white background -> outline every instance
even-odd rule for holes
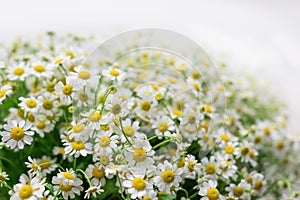
[[[18,36],[30,36],[50,30],[62,33],[69,32],[84,34],[90,33],[109,36],[122,31],[145,27],[151,27],[171,29],[187,35],[207,48],[209,54],[217,54],[234,66],[236,71],[243,71],[253,74],[259,80],[268,81],[272,90],[289,106],[290,119],[289,124],[293,131],[300,130],[298,123],[300,116],[300,8],[300,1],[294,0],[253,0],[249,1],[237,0],[189,0],[183,1],[153,0],[149,1],[137,0],[111,0],[107,1],[77,0],[32,0],[20,1],[12,0],[8,1],[0,0],[0,42],[7,42]]]

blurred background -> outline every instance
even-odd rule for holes
[[[205,48],[208,54],[224,60],[236,71],[251,74],[260,82],[266,82],[277,96],[288,105],[288,111],[290,118],[288,122],[291,131],[300,131],[298,124],[300,117],[300,9],[300,1],[294,0],[251,0],[246,1],[236,0],[220,0],[208,1],[198,0],[180,1],[175,0],[169,1],[154,0],[150,1],[132,0],[127,1],[119,0],[102,1],[98,0],[31,0],[23,1],[11,0],[9,1],[1,1],[0,20],[0,42],[8,43],[18,36],[32,37],[40,33],[51,30],[60,33],[74,32],[80,34],[94,34],[108,38],[122,31],[145,27],[150,27],[170,29],[186,35],[196,41]]]

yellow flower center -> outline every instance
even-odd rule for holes
[[[30,108],[35,108],[37,105],[36,101],[31,99],[30,99],[26,101],[26,105]]]
[[[101,130],[106,131],[110,130],[110,126],[107,124],[103,125],[100,125]]]
[[[4,176],[5,175],[0,172],[0,181],[6,182],[4,181],[6,181],[6,177]]]
[[[145,198],[144,196],[142,200],[151,200],[153,199],[149,196],[145,196]]]
[[[198,83],[196,82],[194,82],[193,85],[194,89],[199,92],[200,91],[200,87]]]
[[[25,71],[25,69],[20,67],[14,69],[14,74],[18,76],[21,76]]]
[[[35,126],[39,129],[43,129],[47,126],[46,125],[44,120],[40,120],[38,124]]]
[[[209,200],[217,200],[219,197],[219,191],[217,189],[213,188],[209,188],[207,192],[207,196]]]
[[[228,146],[225,147],[225,153],[228,154],[233,154],[233,153],[235,149],[233,146],[228,145]]]
[[[26,199],[32,196],[33,192],[34,192],[33,188],[29,185],[25,185],[21,187],[19,191],[19,195],[21,199]]]
[[[229,142],[230,141],[230,137],[226,134],[222,134],[220,137],[222,141],[223,140],[225,142]]]
[[[68,56],[73,59],[75,56],[73,52],[71,51],[67,51],[66,54],[66,56]]]
[[[108,146],[109,146],[111,139],[110,141],[110,137],[106,136],[102,136],[104,137],[101,137],[99,141],[99,145],[104,148]]]
[[[78,95],[79,100],[83,102],[87,102],[89,98],[88,94],[84,92],[80,92]]]
[[[100,120],[101,116],[100,112],[98,111],[93,112],[89,117],[89,120],[92,122],[96,122]]]
[[[91,76],[91,74],[87,71],[82,71],[77,74],[78,78],[85,80],[89,79]]]
[[[234,196],[238,197],[242,196],[244,191],[242,187],[238,186],[234,188],[233,191]]]
[[[216,168],[214,164],[210,163],[206,165],[206,169],[205,169],[207,174],[214,174],[216,172]]]
[[[27,118],[30,122],[34,122],[35,120],[35,116],[33,114],[29,113],[28,114]]]
[[[254,140],[255,144],[257,144],[261,143],[261,136],[255,136]]]
[[[32,68],[35,70],[35,71],[40,73],[45,71],[45,67],[41,65],[37,65]]]
[[[96,167],[94,168],[93,169],[92,173],[93,177],[94,177],[98,179],[100,179],[104,177],[105,176],[105,172],[104,168],[98,169],[100,168]]]
[[[195,163],[191,161],[189,161],[188,164],[188,168],[190,172],[193,172],[194,170]]]
[[[276,146],[279,150],[283,149],[284,147],[284,142],[283,141],[279,141]]]
[[[55,66],[56,65],[61,63],[65,60],[62,58],[58,58],[58,59],[54,61]]]
[[[53,104],[51,100],[46,99],[46,100],[43,101],[43,108],[47,110],[49,110],[53,108]]]
[[[260,190],[262,188],[263,184],[264,183],[260,180],[259,180],[255,182],[254,187],[255,190]]]
[[[130,137],[134,135],[135,131],[133,127],[131,126],[126,126],[122,128],[124,129],[123,130],[125,134],[125,135]]]
[[[74,175],[73,175],[69,172],[63,172],[63,176],[67,179],[72,180],[74,180]]]
[[[114,104],[111,109],[111,112],[116,115],[120,113],[121,112],[121,108],[120,104]]]
[[[159,122],[157,127],[160,132],[164,132],[168,130],[168,123],[166,122]]]
[[[254,177],[250,176],[246,179],[247,183],[248,183],[252,184],[253,180],[253,178]]]
[[[116,77],[120,75],[119,71],[118,71],[114,69],[112,69],[111,71],[110,69],[110,74],[111,76],[115,76]]]
[[[61,181],[60,186],[61,190],[65,192],[67,192],[71,190],[72,189],[72,185],[63,185]]]
[[[250,151],[249,147],[242,147],[241,150],[241,155],[246,156],[249,152]]]
[[[136,148],[133,154],[133,159],[138,162],[144,162],[142,161],[146,160],[147,156],[147,154],[145,150],[141,148],[137,149]]]
[[[173,110],[173,114],[178,117],[181,117],[182,116],[182,112],[179,110]]]
[[[141,104],[141,109],[144,111],[149,111],[151,107],[151,103],[148,101],[143,101]]]
[[[264,126],[263,131],[265,135],[270,135],[270,131],[269,127],[265,127]]]
[[[84,125],[80,124],[75,124],[77,125],[74,125],[72,129],[74,133],[79,133],[83,131],[84,129]]]
[[[139,178],[134,178],[132,182],[132,185],[136,190],[141,191],[145,189],[146,187],[146,183],[143,178],[141,178],[137,177]]]
[[[6,89],[2,89],[0,92],[0,98],[4,97],[7,91]]]
[[[164,97],[163,96],[161,93],[156,93],[155,95],[155,99],[159,101],[160,100]]]
[[[188,117],[188,123],[193,124],[195,124],[196,120],[196,118],[195,114],[190,114]]]
[[[23,138],[25,134],[24,128],[23,130],[21,127],[14,127],[11,131],[10,133],[11,137],[15,140],[19,140],[23,139]]]
[[[73,88],[71,85],[67,84],[62,88],[63,95],[64,94],[68,96],[72,94]]]
[[[110,162],[109,157],[107,156],[101,156],[100,159],[100,163],[104,165],[105,166],[107,166]]]
[[[41,160],[38,164],[40,165],[42,170],[49,168],[51,164],[49,162],[51,161],[46,159],[45,160]]]
[[[169,170],[165,170],[162,174],[162,180],[166,183],[171,183],[173,182],[175,178],[175,174],[172,170],[168,169]]]
[[[180,168],[184,167],[185,163],[185,159],[182,159],[178,161],[177,166],[179,168]]]
[[[55,87],[55,83],[51,82],[49,82],[46,87],[46,89],[48,92],[52,92],[56,89],[54,89]]]
[[[81,141],[75,141],[73,142],[72,143],[72,148],[79,151],[83,149],[84,149],[85,146],[83,142]]]
[[[200,73],[196,71],[194,71],[192,72],[192,76],[194,79],[198,79],[200,77]]]

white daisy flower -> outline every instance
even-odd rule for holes
[[[0,106],[4,100],[13,93],[11,85],[7,84],[5,85],[0,87]]]
[[[87,175],[91,180],[92,185],[96,186],[100,186],[100,185],[104,186],[106,182],[105,171],[105,169],[96,165],[89,164],[85,172],[86,172]]]
[[[99,187],[101,186],[92,186],[88,188],[85,192],[86,193],[84,197],[85,199],[89,199],[91,195],[92,195],[95,199],[97,194],[100,194],[105,191]]]
[[[251,186],[244,180],[241,180],[241,181],[238,185],[231,183],[225,190],[229,192],[229,195],[231,195],[240,199],[247,200],[251,199],[250,193],[247,191],[250,191]]]
[[[42,62],[38,61],[40,62],[35,62],[31,64],[30,72],[29,72],[30,74],[36,76],[34,77],[43,78],[50,78],[53,74],[53,65],[48,65],[44,62]]]
[[[54,114],[52,113],[56,113],[59,105],[59,103],[56,96],[50,93],[44,93],[44,94],[38,97],[39,102],[41,102],[41,105],[39,111],[44,114],[49,116],[52,115]]]
[[[102,122],[102,117],[100,111],[93,109],[91,109],[91,110],[85,113],[82,113],[81,115],[86,118],[88,123],[87,126],[92,130],[100,130],[100,129]]]
[[[8,68],[8,73],[7,78],[10,80],[17,80],[24,81],[27,76],[28,76],[30,71],[27,64],[23,63],[17,63],[19,64],[14,64],[14,65]]]
[[[41,172],[45,177],[47,174],[51,174],[51,173],[56,170],[57,166],[58,165],[52,164],[56,162],[56,159],[53,159],[48,156],[44,155],[43,154],[42,158],[36,159],[36,161],[41,170]]]
[[[154,184],[158,187],[159,191],[166,191],[169,195],[171,192],[171,187],[173,191],[174,190],[178,189],[179,185],[182,180],[181,175],[183,173],[183,169],[181,168],[177,168],[177,166],[176,164],[172,165],[172,164],[165,160],[164,163],[165,164],[159,163],[157,167],[156,175],[153,179]]]
[[[219,191],[216,187],[217,187],[217,181],[213,180],[209,180],[208,182],[204,182],[202,186],[200,188],[199,195],[202,196],[201,200],[225,200],[225,198],[221,195]]]
[[[11,120],[12,121],[8,121],[4,126],[5,131],[1,132],[2,137],[2,141],[5,142],[6,146],[12,149],[19,150],[17,149],[22,149],[24,148],[24,144],[26,144],[30,145],[33,140],[32,136],[34,135],[34,132],[29,130],[31,126],[31,125],[27,123],[26,124],[24,120],[19,121]]]
[[[106,110],[108,110],[112,116],[113,117],[124,117],[129,113],[128,106],[128,101],[118,97],[114,95],[110,95],[106,102],[105,109]]]
[[[126,188],[126,191],[130,194],[132,199],[141,198],[146,195],[149,190],[153,190],[153,186],[149,181],[145,179],[146,175],[146,171],[137,168],[133,168],[135,169],[132,169],[131,173],[126,173],[125,180],[124,180],[122,185]]]
[[[196,158],[192,155],[187,155],[187,157],[185,159],[184,171],[185,177],[190,178],[194,178],[192,179],[196,178],[196,173],[200,171],[200,163],[197,162]]]
[[[103,76],[107,77],[111,80],[120,82],[121,81],[125,78],[125,73],[115,66],[110,66],[112,67],[109,67],[102,72]]]
[[[209,178],[216,178],[219,173],[220,175],[220,171],[219,164],[221,164],[217,162],[215,158],[215,156],[211,156],[208,160],[208,157],[205,157],[201,159],[201,163],[202,163],[201,167],[202,167],[205,173],[208,177]]]
[[[175,130],[175,125],[173,121],[167,116],[158,116],[154,122],[153,123],[152,128],[156,129],[155,130],[155,133],[156,135],[171,136],[172,134]]]
[[[25,200],[23,199],[29,200],[33,200],[40,199],[43,197],[43,193],[45,189],[44,185],[43,185],[39,179],[35,177],[26,181],[23,178],[21,182],[15,185],[14,184],[13,190],[10,190],[9,193],[10,194],[12,199],[17,200]]]
[[[153,164],[154,162],[153,157],[155,153],[156,152],[152,150],[152,146],[150,144],[148,140],[140,139],[136,139],[135,143],[133,146],[126,148],[127,152],[125,152],[125,156],[129,166],[135,166],[139,168],[146,169],[153,168]]]
[[[115,152],[118,148],[117,144],[119,141],[118,142],[119,136],[117,135],[111,135],[113,134],[112,130],[107,130],[109,131],[102,131],[96,135],[95,141],[97,142],[94,147],[94,151],[96,152],[105,151],[108,153],[113,153],[113,149]]]
[[[56,96],[57,94],[60,98],[60,102],[64,104],[70,104],[72,102],[74,89],[74,84],[68,82],[65,84],[61,83],[63,82],[58,82],[54,88],[55,88]]]
[[[0,179],[1,183],[0,181],[0,187],[3,187],[3,183],[7,183],[5,182],[9,180],[8,174],[4,171],[0,171]]]
[[[141,134],[143,133],[138,132],[140,128],[139,123],[139,121],[133,121],[129,118],[124,119],[126,120],[122,120],[122,123],[123,131],[119,129],[117,129],[121,131],[118,131],[121,139],[122,144],[123,143],[127,142],[126,138],[130,140],[131,141],[136,137],[141,138]],[[123,133],[127,136],[125,137],[123,134]]]
[[[61,172],[61,170],[57,175],[52,178],[52,182],[54,185],[53,190],[54,188],[54,192],[56,195],[57,192],[62,193],[63,198],[66,199],[70,199],[68,198],[74,199],[75,197],[75,195],[80,195],[81,191],[83,191],[83,187],[81,186],[83,183],[83,181],[78,178],[77,177],[75,173],[72,169],[68,170],[68,168],[65,172]]]
[[[91,73],[87,68],[81,65],[80,66],[74,67],[74,72],[70,72],[68,78],[67,76],[67,80],[72,81],[76,81],[76,83],[77,85],[82,87],[92,83],[96,83],[94,82],[97,81],[96,76]]]
[[[82,140],[84,137],[88,137],[88,135],[90,131],[89,127],[84,124],[84,120],[80,120],[77,122],[73,120],[71,123],[72,128],[67,132],[69,133],[67,133],[70,139],[78,140]]]
[[[47,133],[51,132],[54,128],[55,124],[50,121],[45,117],[47,116],[41,115],[37,115],[34,123],[33,124],[32,130],[33,130],[37,133],[42,137],[44,137],[45,133]]]
[[[65,147],[65,153],[70,155],[74,155],[75,159],[76,158],[80,156],[86,157],[88,154],[92,154],[93,153],[92,149],[93,147],[92,143],[87,142],[88,138],[87,136],[86,138],[82,138],[82,140],[77,140],[68,142],[63,144]]]
[[[35,97],[23,98],[25,97],[21,97],[18,99],[22,102],[18,104],[22,110],[26,111],[24,112],[37,113],[40,106],[41,106],[41,102],[37,99]]]

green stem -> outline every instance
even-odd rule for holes
[[[63,71],[66,76],[68,76],[68,74],[66,70],[61,63],[60,65],[59,63],[59,66]]]
[[[119,175],[118,171],[117,174],[117,178],[120,185],[121,193],[121,195],[122,199],[126,200],[126,199],[123,194],[122,187],[122,185]]]
[[[195,198],[198,194],[198,192],[195,193],[189,197],[190,199]]]
[[[152,148],[154,150],[161,146],[170,142],[172,140],[169,139],[167,140],[166,140],[156,145]]]
[[[0,156],[0,159],[5,161],[15,168],[16,168],[13,162],[12,162],[8,159],[2,156]]]
[[[0,180],[0,183],[4,185],[4,187],[9,188],[7,189],[12,190],[14,189],[5,182],[5,181]]]
[[[187,199],[189,199],[189,195],[186,189],[182,188],[180,188],[178,189],[184,191]]]
[[[83,174],[89,185],[91,188],[93,185],[91,183],[89,178],[85,172],[81,169],[78,169],[75,171],[80,172]]]
[[[58,195],[61,190],[61,189],[60,187],[54,196],[53,200],[54,199],[55,200],[56,199]]]
[[[73,169],[76,170],[77,158],[75,157],[73,161]]]

